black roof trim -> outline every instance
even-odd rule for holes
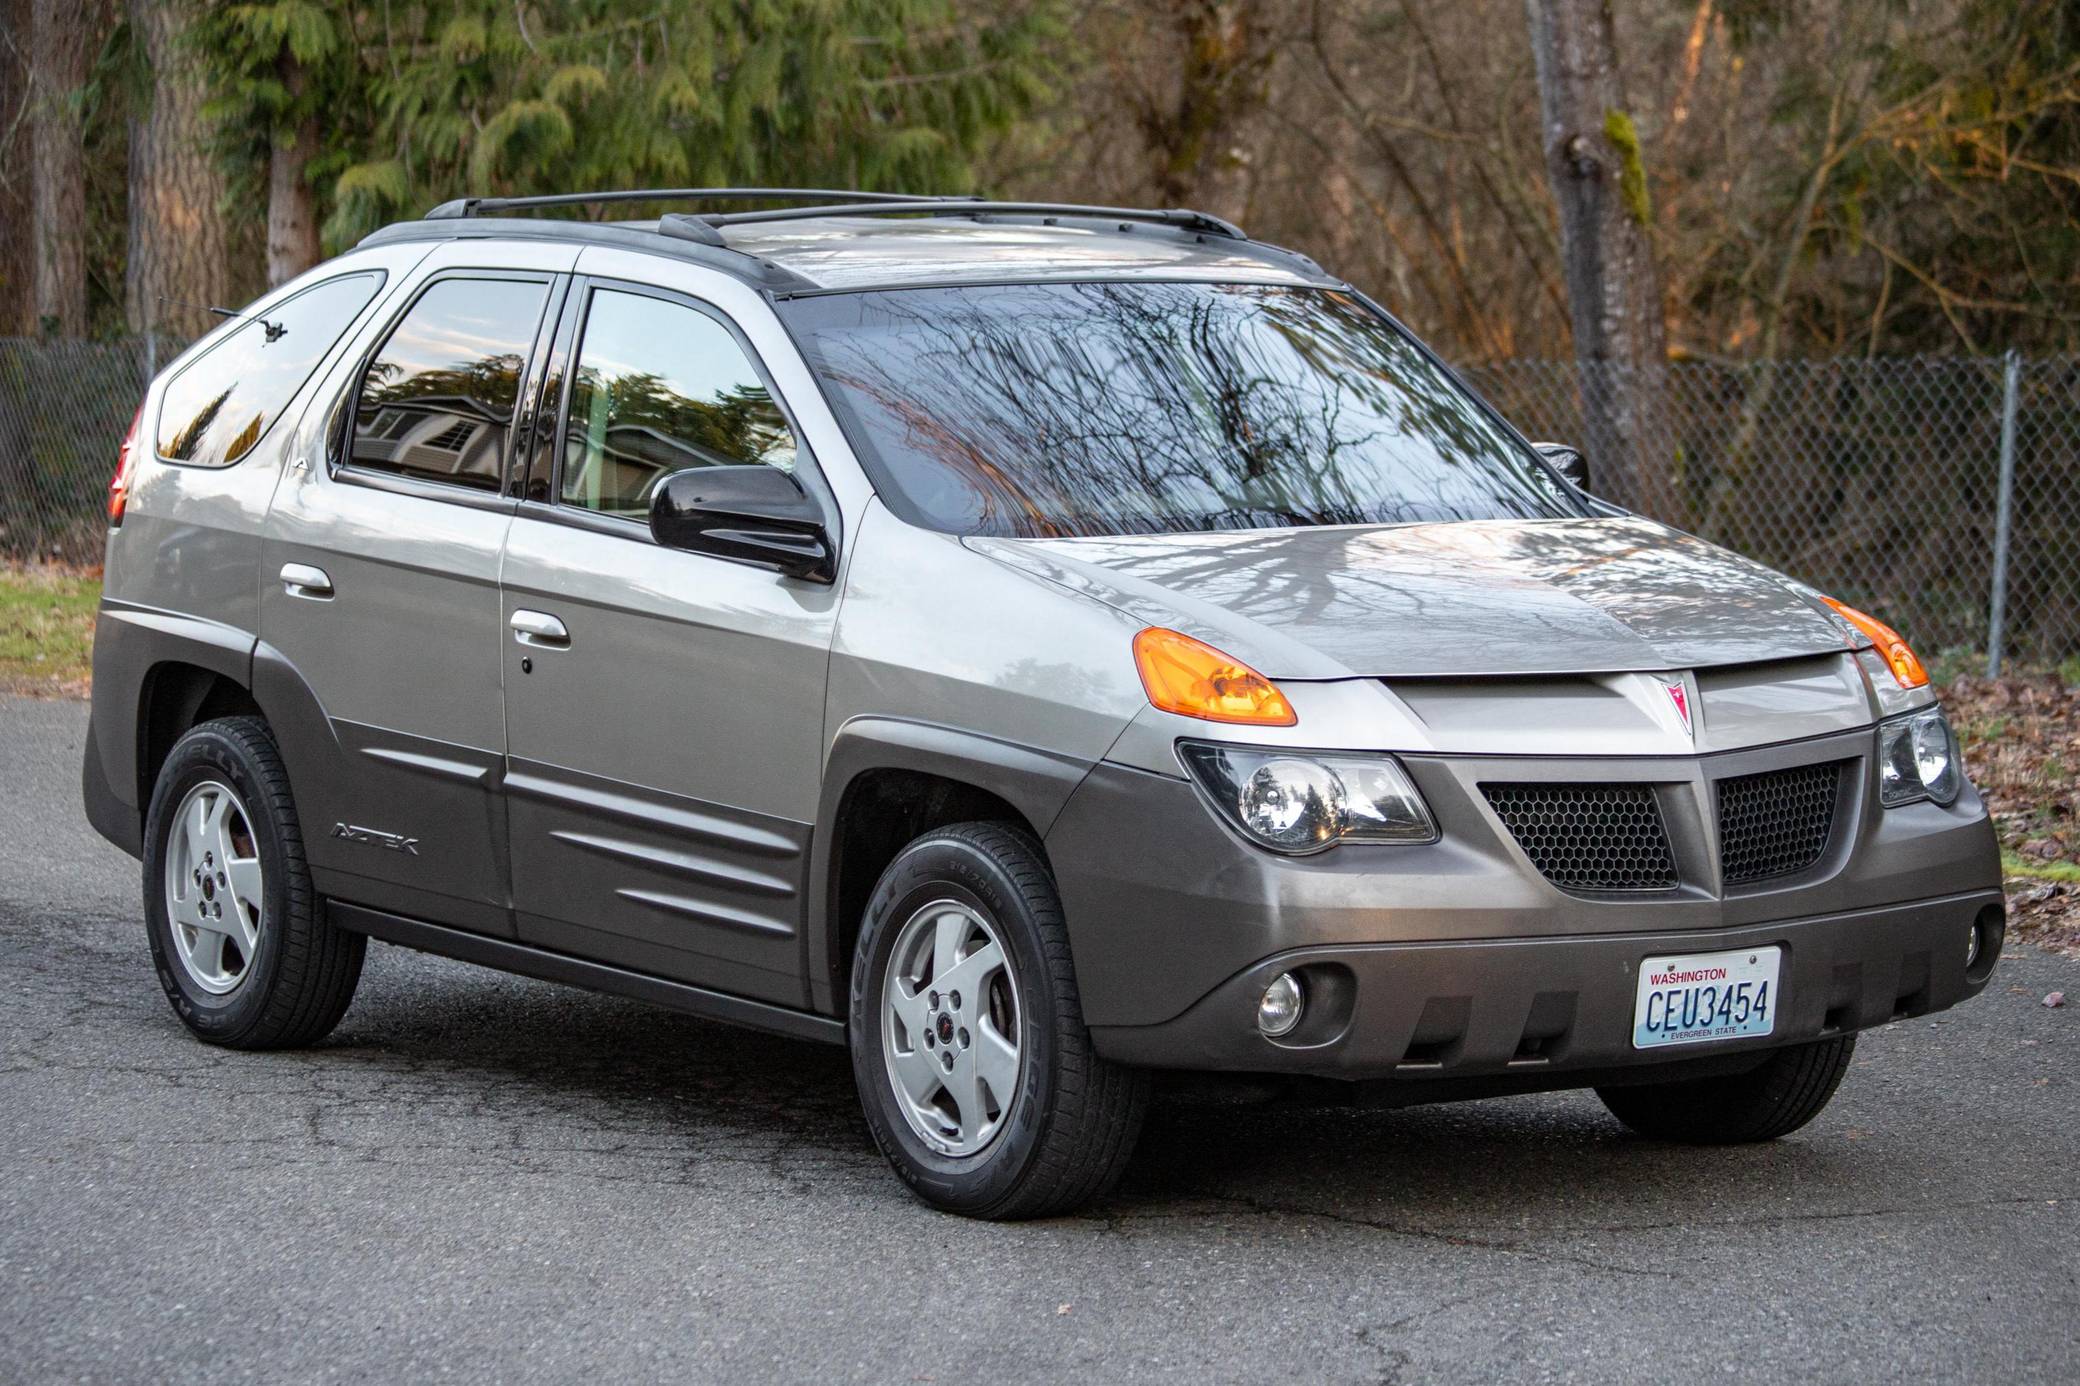
[[[380,229],[359,242],[364,246],[416,240],[455,240],[496,237],[608,244],[652,254],[665,254],[716,269],[768,292],[785,292],[817,287],[815,282],[766,258],[701,240],[660,234],[644,227],[591,221],[486,217],[460,221],[452,218],[398,223]]]
[[[1132,224],[1155,224],[1247,241],[1249,237],[1239,226],[1210,214],[1188,209],[1136,209],[1097,205],[948,198],[944,199],[891,201],[881,200],[703,215],[700,219],[716,227],[828,217],[910,215],[985,217],[992,215],[1083,218]]]
[[[733,201],[764,200],[802,202],[805,206],[671,216],[672,228],[659,227],[667,234],[712,244],[689,224],[696,221],[718,226],[828,217],[915,214],[957,216],[1005,215],[1082,218],[1162,225],[1244,241],[1250,239],[1238,225],[1210,214],[1190,209],[1141,209],[1088,204],[1000,201],[961,195],[924,195],[802,188],[727,187],[723,188],[631,189],[499,198],[491,197],[461,198],[442,203],[425,214],[425,220],[469,219],[500,212],[649,201]]]
[[[491,235],[610,244],[690,260],[725,272],[772,293],[796,293],[826,288],[771,259],[727,245],[722,228],[831,217],[925,216],[966,218],[985,223],[998,218],[1035,220],[1045,225],[1094,223],[1128,233],[1143,225],[1190,239],[1232,241],[1238,251],[1310,278],[1332,278],[1306,255],[1251,238],[1238,226],[1214,215],[1190,209],[1143,209],[1067,203],[996,201],[959,195],[921,195],[804,188],[731,187],[727,188],[632,189],[501,198],[462,198],[439,204],[421,220],[383,228],[362,241],[367,245],[414,239],[454,239]],[[500,212],[640,202],[705,200],[799,202],[811,204],[735,211],[664,213],[653,226],[622,222],[498,216]]]
[[[950,196],[871,192],[857,190],[774,187],[713,187],[666,189],[632,189],[510,197],[479,197],[455,199],[438,205],[424,215],[429,220],[474,217],[507,211],[645,201],[734,200],[817,200],[855,204],[962,200],[959,194]]]

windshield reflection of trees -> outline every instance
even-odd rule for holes
[[[1570,513],[1516,443],[1410,344],[1350,297],[1321,291],[1234,285],[1102,283],[894,292],[830,310],[814,344],[824,370],[842,387],[888,472],[934,522],[959,531],[1037,536],[1555,516]]]

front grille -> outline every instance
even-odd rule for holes
[[[1546,878],[1564,889],[1606,891],[1668,890],[1677,886],[1676,868],[1658,802],[1652,787],[1636,784],[1501,784],[1482,784],[1483,794],[1531,861]]]
[[[1832,762],[1725,779],[1716,783],[1723,873],[1728,884],[1746,883],[1794,874],[1811,868],[1823,856],[1831,836],[1843,762]]]

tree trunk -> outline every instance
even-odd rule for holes
[[[1152,182],[1162,206],[1188,206],[1230,219],[1240,219],[1246,211],[1260,118],[1266,103],[1268,77],[1278,49],[1272,41],[1270,0],[1165,0],[1163,7],[1178,66],[1175,92],[1147,97],[1136,115],[1151,159]]]
[[[270,153],[267,229],[267,282],[270,289],[314,267],[322,256],[314,192],[307,179],[308,165],[319,151],[320,133],[316,119],[302,121],[286,145],[278,139]]]
[[[29,123],[23,116],[29,88],[26,41],[30,17],[26,0],[0,0],[0,336],[17,334],[30,324],[32,215],[28,181],[15,173],[34,157],[27,152]]]
[[[195,55],[180,41],[187,7],[158,0],[129,0],[130,24],[152,78],[148,107],[132,122],[130,147],[129,252],[125,289],[127,315],[133,332],[155,331],[183,341],[201,335],[215,322],[204,309],[227,298],[231,277],[223,206],[225,182],[208,152],[209,131],[202,115],[203,89]]]
[[[1650,212],[1641,145],[1625,94],[1608,0],[1526,0],[1541,100],[1543,146],[1550,185],[1559,211],[1563,265],[1584,404],[1585,446],[1600,493],[1617,503],[1666,519],[1678,519],[1670,474],[1675,445],[1668,423],[1665,325],[1659,279],[1649,236]]]
[[[34,331],[70,337],[83,336],[87,328],[86,221],[83,107],[81,101],[100,27],[99,4],[33,3],[30,8],[30,109],[33,121],[31,169],[32,265],[31,321]]]

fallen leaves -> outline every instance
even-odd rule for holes
[[[2080,956],[2080,689],[2050,674],[1991,680],[1969,676],[1956,679],[1943,691],[1942,702],[1960,740],[1971,779],[1986,802],[2008,863],[2009,925],[2012,935]]]

